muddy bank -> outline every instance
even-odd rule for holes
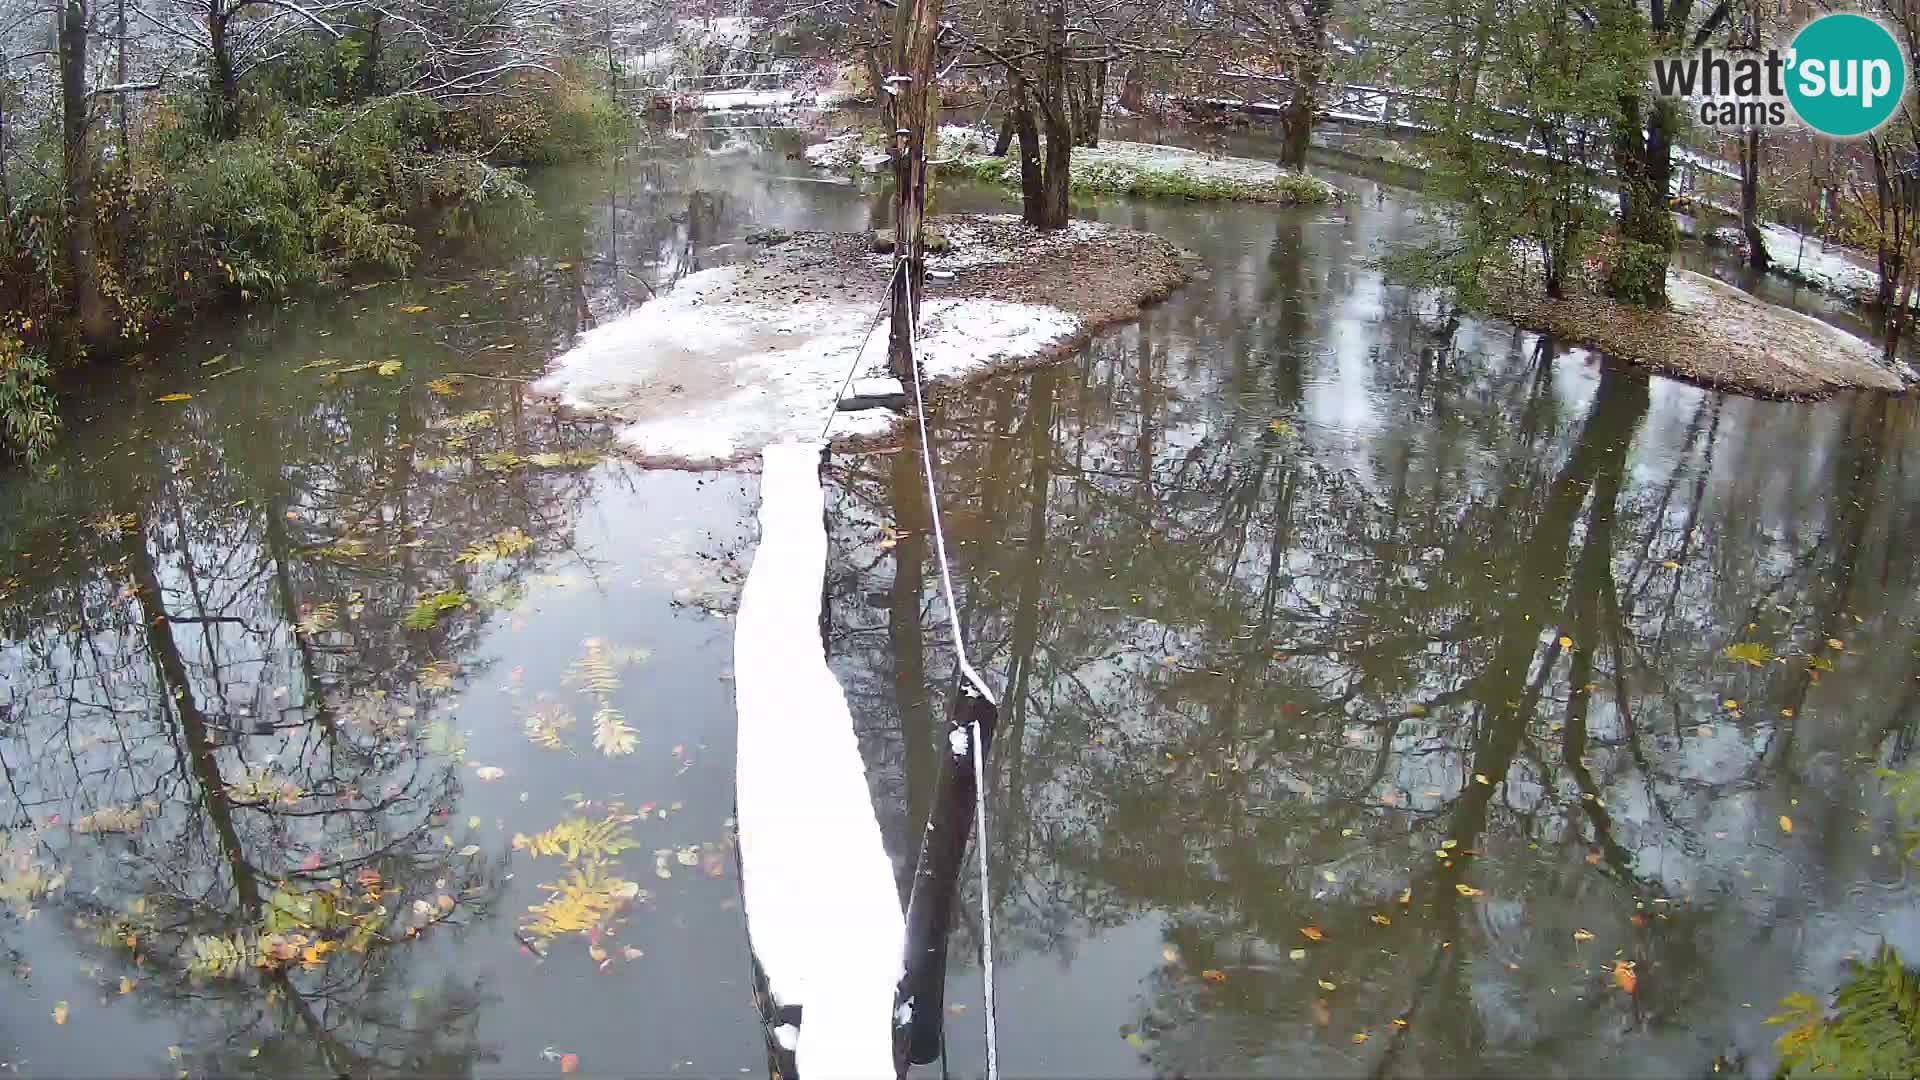
[[[887,409],[836,412],[846,380],[885,376],[886,328],[878,325],[892,264],[865,233],[794,233],[750,260],[692,274],[667,294],[582,336],[533,387],[572,408],[622,421],[621,442],[650,463],[706,468],[736,465],[782,439],[818,439],[824,430],[837,443],[865,443],[890,436],[901,417]],[[950,247],[931,257],[919,333],[923,367],[930,384],[949,386],[994,373],[1043,363],[1078,349],[1102,327],[1136,317],[1143,305],[1163,297],[1190,275],[1188,256],[1154,235],[1083,220],[1044,234],[1007,215],[933,218]]]
[[[1490,305],[1492,311],[1521,325],[1646,366],[1659,373],[1712,388],[1766,398],[1810,401],[1855,388],[1899,393],[1907,387],[1900,377],[1881,362],[1879,350],[1867,342],[1817,319],[1768,303],[1704,275],[1669,268],[1667,281],[1670,309],[1656,312],[1594,295],[1578,295],[1556,300],[1515,290],[1497,292]]]

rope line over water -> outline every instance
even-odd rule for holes
[[[888,280],[886,298],[855,351],[854,359],[833,400],[820,439],[825,440],[843,398],[882,319],[892,310],[891,298],[894,282],[904,275],[909,323],[908,348],[923,475],[926,483],[931,527],[954,650],[966,686],[962,690],[997,706],[998,700],[967,655],[955,596],[932,461],[923,385],[924,380],[917,334],[917,314],[911,274],[905,274],[906,262],[898,259]],[[974,779],[976,842],[981,908],[984,1017],[988,1080],[998,1080],[997,1033],[989,861],[985,843],[988,835],[983,752],[983,735],[977,718],[969,721],[968,735]]]
[[[938,495],[932,465],[917,334],[917,311],[912,290],[912,275],[905,278],[907,308],[909,315],[909,353],[924,476],[927,484],[930,518],[954,648],[960,669],[974,692],[991,704],[999,703],[972,665],[966,653],[950,571]],[[977,718],[969,722],[969,742],[974,771],[976,840],[981,911],[984,1013],[988,1080],[998,1080],[992,923],[986,841],[988,836],[982,734]]]

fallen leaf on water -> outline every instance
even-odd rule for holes
[[[479,853],[481,849],[479,845],[467,845],[456,853],[464,857],[470,857]]]
[[[644,954],[642,950],[631,946],[623,947],[622,954],[622,958],[630,962],[636,961],[642,958]]]
[[[574,1053],[566,1053],[561,1056],[560,1061],[561,1071],[564,1075],[578,1072],[580,1065],[580,1060],[578,1055]]]
[[[1490,779],[1484,774],[1475,774],[1474,778],[1477,783],[1490,786]]]
[[[119,994],[124,995],[131,993],[135,986],[134,980],[128,976],[122,976],[119,982]]]
[[[413,903],[412,908],[415,914],[430,918],[434,913],[434,908],[431,903],[423,899],[416,899]]]
[[[505,770],[501,768],[492,766],[476,766],[475,771],[476,776],[483,781],[491,781],[499,779],[506,775]]]
[[[1126,1034],[1125,1039],[1129,1044],[1137,1048],[1145,1047],[1146,1043],[1145,1039],[1136,1032],[1130,1032]]]
[[[1403,889],[1399,897],[1399,902],[1404,905],[1410,904],[1412,899],[1412,891],[1409,886],[1408,888]]]
[[[1322,990],[1330,992],[1337,990],[1337,985],[1325,979],[1317,979],[1317,984]]]
[[[456,905],[455,900],[449,895],[443,893],[437,896],[435,902],[439,909],[443,912],[451,912]]]
[[[1563,648],[1572,648],[1573,642],[1571,638],[1567,636],[1561,636],[1558,640],[1558,644]]]
[[[1841,650],[1845,648],[1844,642],[1836,638],[1829,638],[1826,643],[1829,647],[1837,650]]]
[[[1300,927],[1300,933],[1308,939],[1316,942],[1322,940],[1324,936],[1323,932],[1315,926]]]
[[[1330,883],[1336,883],[1338,879],[1337,875],[1330,871],[1323,871],[1322,875],[1324,880]]]
[[[160,403],[170,403],[191,400],[193,395],[191,393],[177,392],[160,396],[155,400]]]
[[[1294,948],[1289,953],[1289,958],[1294,961],[1303,961],[1306,957],[1306,950],[1303,948]]]
[[[67,1001],[63,1000],[58,1002],[52,1012],[52,1017],[56,1025],[64,1025],[68,1019],[69,1011],[69,1005]]]
[[[1782,814],[1779,818],[1779,825],[1782,831],[1790,834],[1793,830],[1793,823],[1790,817]]]
[[[609,954],[598,945],[590,945],[589,950],[590,957],[596,962],[603,962],[608,958]]]
[[[1623,960],[1616,961],[1613,971],[1613,978],[1616,985],[1631,995],[1635,992],[1637,984],[1637,976],[1631,963]]]
[[[1409,1027],[1409,1022],[1403,1018],[1394,1018],[1391,1022],[1394,1027],[1403,1030]]]
[[[1351,1041],[1356,1044],[1364,1043],[1368,1040],[1369,1036],[1366,1032],[1357,1032],[1352,1036]]]
[[[1450,851],[1458,846],[1458,841],[1454,839],[1449,839],[1442,842],[1441,849]]]
[[[399,309],[402,313],[411,314],[416,314],[424,312],[428,310],[427,306],[423,305],[410,305]]]
[[[1577,942],[1585,942],[1594,940],[1595,935],[1589,931],[1584,929],[1576,929],[1573,933],[1573,939]]]
[[[1201,977],[1209,982],[1220,983],[1226,982],[1228,977],[1224,971],[1216,969],[1207,969],[1202,971]]]
[[[1477,897],[1485,895],[1484,891],[1473,887],[1463,883],[1456,883],[1456,890],[1460,895],[1468,897]]]
[[[1377,913],[1371,916],[1371,921],[1380,926],[1390,926],[1392,921],[1390,917],[1386,915]]]
[[[399,374],[403,366],[401,361],[397,360],[388,360],[378,365],[377,374],[384,376],[393,376]]]
[[[1681,566],[1677,561],[1671,560],[1667,560],[1662,563],[1664,568],[1677,570],[1681,568]]]

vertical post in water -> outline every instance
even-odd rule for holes
[[[925,279],[923,224],[926,186],[926,139],[930,121],[934,60],[943,0],[899,0],[896,9],[893,73],[886,81],[889,120],[893,123],[894,211],[894,266],[888,362],[892,374],[904,382],[913,376],[910,355],[913,320],[917,317]]]
[[[894,1039],[896,1073],[904,1075],[909,1064],[926,1064],[938,1059],[942,1046],[947,943],[969,838],[975,823],[975,752],[985,755],[990,749],[998,710],[963,677],[958,677],[952,694],[940,777],[926,827],[908,899],[904,972],[896,997]],[[975,722],[981,734],[981,746],[975,748],[971,735]]]

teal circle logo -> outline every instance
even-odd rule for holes
[[[1839,13],[1822,16],[1807,24],[1792,41],[1788,64],[1786,95],[1799,118],[1816,132],[1837,138],[1866,135],[1884,124],[1898,108],[1907,90],[1908,74],[1904,52],[1895,36],[1880,22],[1858,14]]]

